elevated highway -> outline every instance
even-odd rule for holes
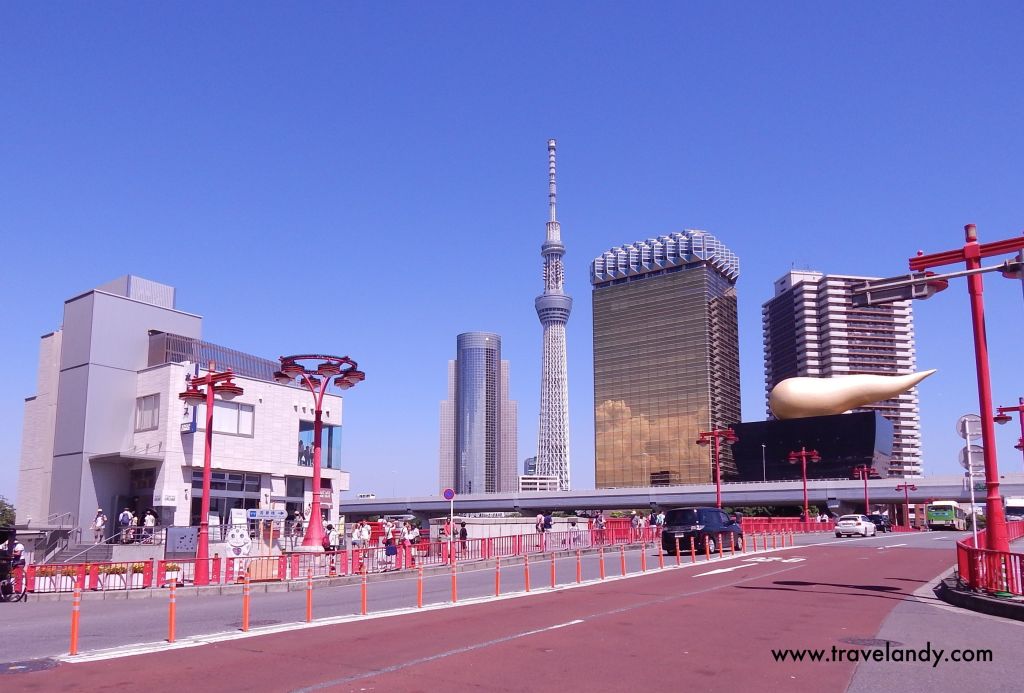
[[[473,494],[458,496],[455,501],[456,512],[518,512],[533,514],[539,511],[561,511],[715,505],[715,484],[677,486],[518,493]],[[949,475],[911,479],[891,478],[868,480],[869,499],[872,504],[903,503],[904,493],[895,487],[904,481],[915,484],[918,490],[908,493],[911,503],[922,503],[932,500],[955,500],[969,503],[970,495],[963,476]],[[411,514],[423,517],[448,513],[448,503],[439,495],[430,497],[408,497],[341,500],[341,511],[348,519],[358,519],[365,516]],[[722,483],[723,506],[789,505],[798,506],[802,503],[802,481],[797,481]],[[810,505],[838,507],[841,512],[859,510],[863,502],[863,480],[808,480],[808,494]],[[1024,473],[1008,473],[1000,477],[1001,496],[1024,496]],[[976,491],[977,502],[983,502],[985,491]]]

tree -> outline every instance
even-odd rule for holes
[[[0,526],[13,526],[15,522],[15,517],[16,515],[15,508],[4,496],[0,495]]]

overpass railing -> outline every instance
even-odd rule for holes
[[[961,583],[972,590],[1000,594],[1024,596],[1024,553],[1006,552],[995,551],[987,548],[987,530],[981,530],[977,533],[979,546],[975,546],[973,535],[957,542],[957,574]],[[1024,537],[1024,521],[1007,522],[1007,534],[1010,541]]]

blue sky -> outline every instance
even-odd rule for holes
[[[559,142],[559,215],[566,245],[567,289],[575,299],[568,340],[574,486],[592,486],[594,479],[589,261],[609,247],[686,228],[707,229],[738,254],[743,412],[748,421],[764,417],[760,311],[774,280],[792,267],[883,276],[905,273],[910,255],[960,247],[963,223],[976,222],[983,241],[1018,236],[1024,226],[1024,66],[1020,53],[1024,8],[1020,3],[403,3],[5,3],[0,11],[0,191],[2,350],[8,365],[0,402],[0,494],[14,495],[24,398],[34,393],[38,337],[60,326],[62,300],[128,272],[177,286],[179,308],[203,315],[206,340],[268,357],[308,351],[350,354],[369,377],[346,397],[345,453],[355,492],[420,494],[436,492],[438,406],[459,331],[500,332],[520,413],[519,457],[535,453],[542,335],[532,302],[542,288],[540,253],[546,217],[546,139]],[[959,279],[943,294],[916,305],[919,367],[941,369],[920,390],[926,472],[958,472],[955,419],[978,408],[965,283]],[[1022,285],[989,275],[986,294],[996,405],[1024,396],[1020,359]],[[999,430],[1000,469],[1020,472],[1016,422]]]

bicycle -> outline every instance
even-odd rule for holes
[[[27,582],[25,578],[23,561],[16,561],[4,560],[0,560],[0,602],[10,602],[27,601]]]

